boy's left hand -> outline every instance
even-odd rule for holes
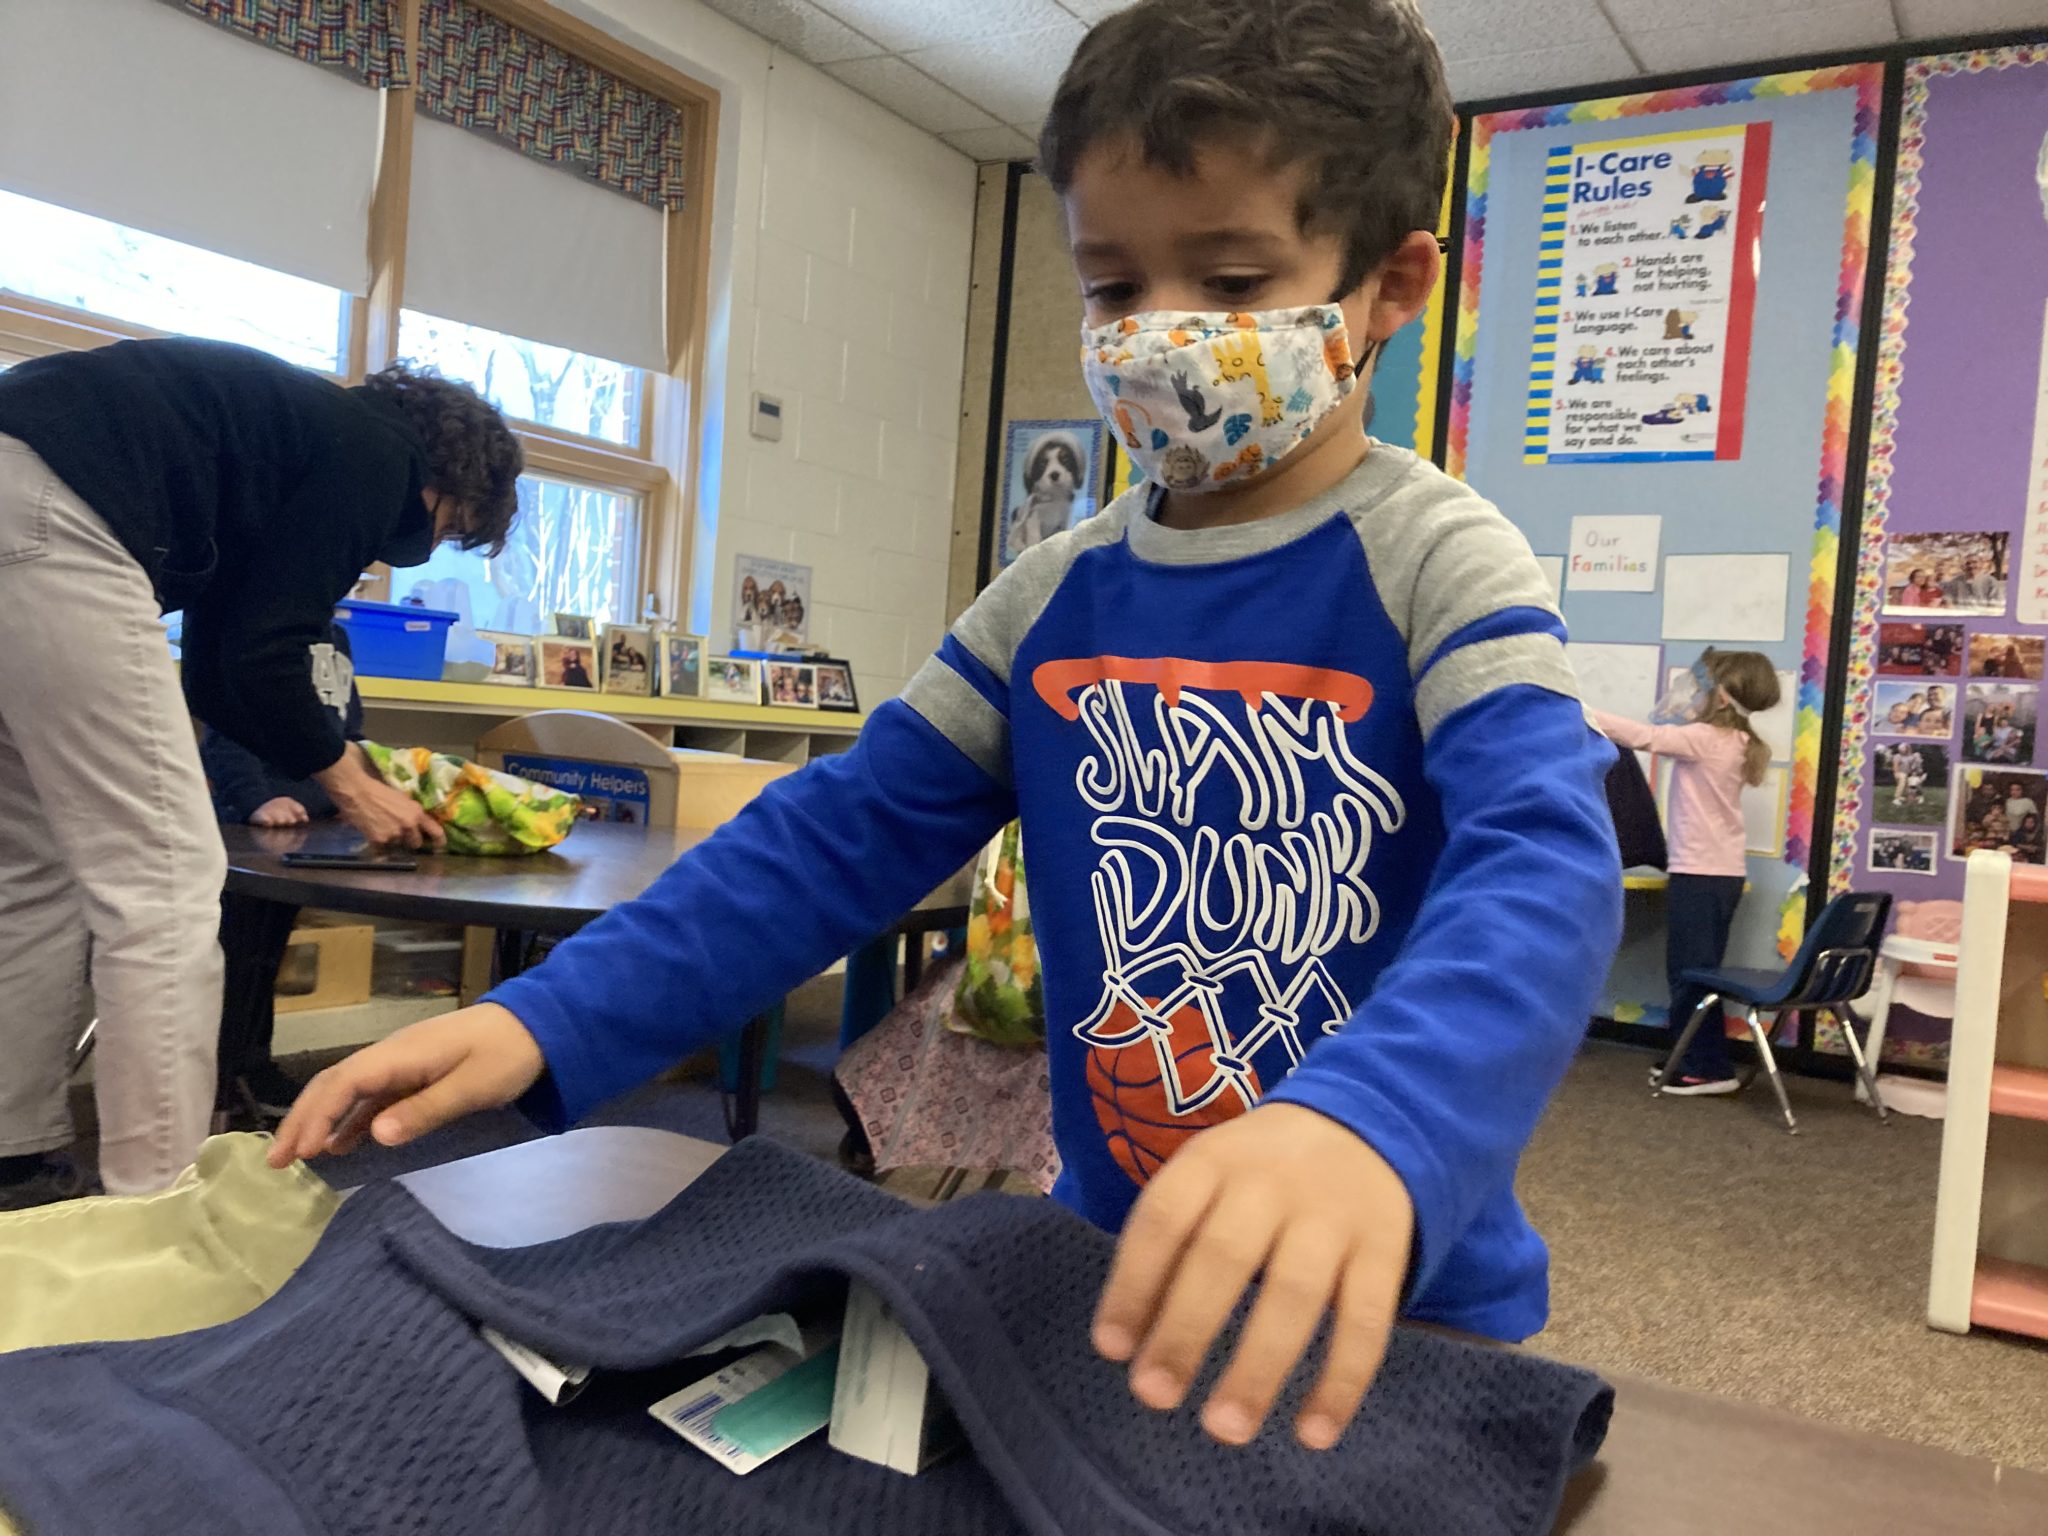
[[[1204,1404],[1202,1425],[1218,1441],[1239,1445],[1253,1438],[1327,1312],[1333,1318],[1323,1370],[1295,1422],[1296,1437],[1312,1450],[1332,1447],[1356,1412],[1382,1361],[1407,1274],[1413,1225],[1413,1207],[1402,1180],[1363,1138],[1314,1110],[1284,1103],[1259,1106],[1188,1141],[1149,1183],[1127,1220],[1094,1322],[1094,1347],[1109,1360],[1129,1361],[1131,1390],[1148,1407],[1171,1410],[1184,1398],[1218,1332],[1256,1275],[1261,1286],[1231,1361]]]

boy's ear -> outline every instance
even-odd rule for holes
[[[1377,269],[1365,286],[1369,299],[1366,335],[1375,342],[1384,342],[1423,311],[1435,290],[1443,259],[1435,236],[1426,230],[1411,231]]]

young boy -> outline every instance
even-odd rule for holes
[[[857,748],[779,784],[654,885],[478,1007],[412,1028],[316,1078],[282,1130],[273,1160],[413,1135],[516,1095],[557,1125],[714,1038],[879,929],[1021,812],[1045,973],[1055,1130],[1066,1167],[1056,1196],[1122,1237],[1094,1337],[1153,1408],[1179,1403],[1236,1301],[1263,1278],[1238,1347],[1202,1410],[1219,1441],[1250,1439],[1325,1317],[1329,1341],[1294,1430],[1311,1447],[1334,1444],[1373,1378],[1396,1314],[1519,1340],[1545,1320],[1547,1254],[1512,1195],[1518,1155],[1583,1032],[1619,934],[1620,868],[1601,783],[1614,754],[1586,725],[1552,594],[1524,539],[1482,498],[1363,430],[1370,359],[1430,296],[1452,113],[1435,46],[1405,0],[1148,0],[1097,25],[1066,72],[1042,136],[1041,165],[1062,198],[1087,312],[1084,367],[1099,405],[1154,483],[1028,551],[980,597],[900,698],[877,709]],[[754,876],[764,862],[806,871],[811,900],[793,904]]]

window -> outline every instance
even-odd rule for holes
[[[545,632],[552,613],[578,613],[605,622],[634,622],[639,618],[640,552],[643,500],[638,494],[532,473],[519,480],[520,509],[503,552],[494,557],[444,544],[425,565],[393,572],[393,599],[456,612],[474,629],[527,634]],[[489,660],[488,655],[459,659],[451,645],[450,659]]]
[[[628,447],[640,446],[644,376],[640,369],[586,354],[407,309],[401,312],[398,353],[407,360],[436,367],[443,375],[469,383],[506,414],[551,429]]]
[[[350,299],[340,290],[0,189],[0,288],[35,300],[160,331],[229,341],[256,347],[295,364],[337,374],[345,369]]]

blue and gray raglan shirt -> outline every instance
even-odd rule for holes
[[[876,709],[854,748],[777,783],[650,887],[491,995],[526,1023],[550,1068],[534,1098],[545,1116],[563,1123],[729,1030],[882,929],[1020,815],[1045,992],[1055,1137],[1065,1166],[1055,1195],[1104,1227],[1119,1226],[1144,1181],[1191,1135],[1263,1101],[1303,1104],[1359,1133],[1405,1180],[1417,1218],[1408,1315],[1504,1339],[1525,1338],[1545,1321],[1547,1254],[1512,1193],[1518,1157],[1583,1033],[1620,932],[1620,867],[1602,783],[1615,754],[1588,726],[1565,654],[1555,596],[1520,534],[1485,500],[1408,452],[1377,443],[1346,482],[1293,512],[1249,524],[1188,531],[1160,525],[1143,488],[1020,557],[969,609],[900,697]]]

